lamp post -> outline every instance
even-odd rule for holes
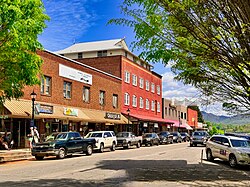
[[[129,130],[129,126],[130,116],[130,109],[128,107],[127,111],[128,117],[128,128]]]
[[[30,127],[34,127],[35,126],[34,121],[34,103],[37,95],[34,91],[33,89],[33,91],[30,95],[32,100],[32,117],[30,125]]]
[[[180,120],[180,116],[178,117],[179,119],[179,124],[178,133],[180,131],[180,127],[181,121]]]

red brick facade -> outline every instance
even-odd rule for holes
[[[189,125],[190,126],[194,129],[198,127],[198,112],[195,110],[188,108],[187,109],[188,116],[187,120]]]
[[[80,64],[75,63],[71,61],[45,51],[37,52],[44,61],[41,69],[43,74],[43,75],[51,77],[51,95],[49,96],[40,94],[40,87],[39,85],[32,87],[26,87],[24,90],[24,99],[30,99],[30,93],[34,90],[37,94],[36,100],[43,102],[54,103],[62,105],[78,107],[116,112],[120,112],[121,108],[120,104],[121,102],[121,80],[118,79],[97,71],[87,67]],[[59,63],[64,65],[92,75],[93,77],[93,81],[92,85],[86,84],[59,76]],[[72,95],[71,99],[67,99],[63,97],[63,81],[67,81],[72,83]],[[90,87],[90,102],[88,103],[83,102],[83,86],[87,86]],[[101,106],[99,103],[99,94],[100,90],[105,91],[105,105]],[[119,102],[118,103],[118,108],[114,108],[112,104],[112,100],[113,94],[118,95]]]

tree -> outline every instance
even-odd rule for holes
[[[3,103],[5,99],[18,98],[22,96],[23,94],[22,90],[25,85],[33,85],[39,83],[37,76],[40,71],[40,68],[42,61],[36,53],[37,49],[42,49],[42,45],[38,42],[37,37],[43,30],[46,26],[44,21],[50,19],[44,12],[44,8],[41,0],[2,0],[0,8],[0,103]]]
[[[124,0],[121,10],[129,18],[113,19],[108,22],[133,27],[136,34],[136,41],[132,44],[134,48],[142,48],[145,50],[139,55],[147,61],[156,62],[161,62],[166,64],[170,61],[175,61],[172,70],[176,75],[176,79],[181,81],[185,84],[190,84],[194,86],[211,101],[215,101],[224,102],[223,107],[230,112],[248,112],[250,109],[250,24],[250,4],[248,0],[227,0],[223,1],[215,0],[138,0]]]

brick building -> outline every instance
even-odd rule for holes
[[[122,99],[121,106],[121,113],[127,116],[134,125],[128,125],[122,130],[131,130],[137,134],[141,135],[144,132],[149,132],[158,131],[161,124],[166,122],[162,119],[162,76],[151,70],[152,66],[129,51],[124,39],[117,39],[115,40],[111,40],[92,42],[81,43],[75,44],[65,49],[55,52],[85,64],[91,66],[118,77],[122,79],[121,88]]]
[[[2,124],[1,128],[11,132],[16,143],[15,147],[23,147],[27,146],[26,136],[29,132],[32,110],[32,104],[30,95],[33,91],[37,94],[35,102],[35,124],[38,128],[41,135],[47,135],[55,131],[77,131],[84,135],[90,130],[110,130],[119,131],[123,124],[127,123],[127,119],[121,114],[122,89],[122,81],[120,77],[116,76],[81,63],[45,50],[37,52],[44,62],[41,69],[43,75],[38,75],[41,80],[41,85],[24,88],[24,95],[21,99],[17,100],[6,101],[2,113]]]
[[[198,127],[198,113],[197,111],[190,108],[187,109],[188,116],[187,120],[189,125],[194,129],[197,129]]]

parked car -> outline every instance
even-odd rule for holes
[[[182,138],[180,133],[178,132],[171,132],[171,133],[173,136],[173,141],[177,143],[181,142],[180,143],[182,142]]]
[[[231,133],[227,132],[223,135],[229,136],[233,136],[245,138],[249,140],[250,140],[250,134],[246,133]]]
[[[190,139],[190,144],[191,148],[193,146],[197,146],[197,144],[205,145],[207,141],[209,138],[209,134],[205,131],[197,131],[193,132],[193,133]]]
[[[160,139],[160,144],[167,144],[171,143],[172,145],[173,141],[173,136],[174,135],[170,134],[171,133],[167,131],[163,131],[159,133],[158,134],[158,135]]]
[[[160,140],[158,135],[155,133],[145,133],[142,137],[142,144],[146,145],[144,146],[151,145],[149,146],[158,145],[160,144]]]
[[[49,139],[49,140],[42,143],[38,143],[33,146],[31,152],[34,157],[38,160],[42,160],[45,156],[55,156],[58,158],[62,159],[68,155],[70,155],[76,153],[86,153],[87,155],[91,155],[92,153],[93,147],[95,143],[94,141],[90,141],[82,138],[78,132],[62,132],[57,135],[54,140]]]
[[[250,144],[248,140],[247,139],[233,136],[218,135],[214,135],[206,144],[206,152],[207,160],[212,161],[215,159],[213,158],[218,158],[229,162],[230,167],[235,167],[238,165],[250,165]]]
[[[112,131],[92,131],[94,132],[90,132],[84,137],[87,139],[94,139],[96,142],[94,148],[94,150],[97,150],[102,153],[102,151],[103,153],[105,148],[110,148],[111,151],[115,151],[115,148],[117,144],[117,139],[114,132]]]
[[[52,133],[46,137],[44,141],[50,141],[55,140],[56,136],[60,133],[59,132],[55,132],[53,133]]]
[[[117,147],[129,148],[134,145],[138,148],[140,148],[142,141],[142,137],[137,137],[131,132],[120,132],[116,135],[117,139]]]
[[[182,141],[187,142],[185,141],[190,141],[190,135],[186,132],[181,132],[180,135],[181,133]]]

